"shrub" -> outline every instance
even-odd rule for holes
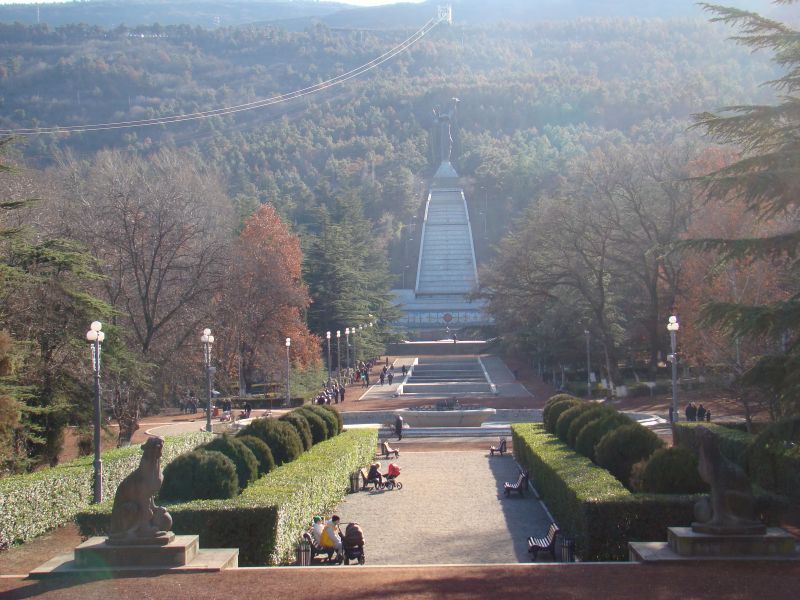
[[[296,412],[307,420],[312,436],[312,443],[317,444],[328,439],[328,428],[325,421],[315,412],[306,407],[302,407],[292,412]]]
[[[746,454],[755,437],[744,431],[740,431],[723,426],[717,423],[695,422],[679,422],[674,424],[673,428],[676,445],[686,448],[697,455],[696,427],[701,426],[709,430],[718,437],[720,450],[723,456],[745,468],[747,463]]]
[[[264,441],[271,450],[276,466],[292,461],[302,454],[303,448],[300,438],[293,426],[288,423],[270,418],[262,418],[254,421],[243,428],[238,435],[242,436],[252,435]]]
[[[287,422],[294,427],[298,434],[303,445],[303,449],[306,450],[310,449],[313,444],[313,440],[311,430],[307,419],[300,413],[296,409],[283,415],[279,420]]]
[[[15,543],[27,541],[51,529],[71,521],[77,512],[91,503],[93,498],[93,457],[84,457],[55,467],[27,474],[10,476],[0,480],[0,549],[6,548]],[[105,498],[112,497],[119,483],[138,466],[141,456],[141,450],[139,445],[103,452],[103,494]],[[166,437],[162,453],[162,465],[167,465],[178,456],[193,449],[210,438],[210,433],[198,432],[179,436]]]
[[[169,506],[175,534],[199,534],[201,547],[240,548],[239,561],[242,566],[286,564],[294,558],[294,549],[301,534],[308,526],[309,515],[327,512],[343,500],[350,475],[372,459],[377,441],[377,431],[373,429],[354,429],[314,447],[295,461],[279,467],[250,485],[239,497],[226,500],[206,500]],[[108,533],[112,503],[106,502],[85,508],[76,518],[82,536],[104,535]]]
[[[595,446],[605,434],[621,426],[631,423],[630,419],[615,411],[613,413],[599,419],[590,422],[581,429],[576,438],[575,446],[575,450],[579,453],[593,461],[595,460]]]
[[[164,469],[164,480],[159,495],[160,499],[172,501],[184,501],[200,499],[221,499],[232,498],[238,495],[239,489],[236,467],[231,459],[220,451],[196,450],[179,456]]]
[[[257,459],[254,454],[245,444],[233,437],[227,435],[223,435],[200,447],[201,450],[220,452],[229,458],[235,464],[238,479],[239,491],[243,490],[248,484],[257,478],[259,465]]]
[[[336,416],[321,406],[313,405],[303,406],[304,410],[310,411],[319,416],[325,423],[327,431],[327,437],[330,438],[337,435],[339,426]]]
[[[538,491],[565,535],[575,539],[577,552],[583,560],[626,560],[628,556],[628,542],[638,540],[665,540],[667,525],[689,525],[693,519],[693,506],[698,498],[691,496],[631,494],[607,471],[574,452],[552,435],[546,433],[540,424],[514,424],[512,430],[515,457],[530,473]]]
[[[595,448],[595,459],[598,464],[605,468],[625,485],[629,487],[629,479],[632,466],[641,460],[650,457],[656,449],[663,447],[663,443],[654,432],[636,423],[631,423],[617,428],[607,433],[600,439]]]
[[[265,442],[255,436],[247,435],[237,436],[237,440],[244,444],[254,455],[258,463],[258,476],[262,476],[268,473],[275,468],[275,462],[270,449]]]
[[[569,446],[575,448],[577,436],[583,427],[589,423],[600,418],[614,414],[616,411],[607,407],[595,404],[588,410],[580,414],[579,416],[572,420],[569,427],[566,441]]]
[[[321,408],[328,411],[334,415],[337,420],[337,434],[342,432],[344,428],[344,423],[343,418],[339,410],[331,406],[327,405],[322,405]]]
[[[569,394],[561,393],[550,397],[546,402],[543,409],[542,417],[543,423],[547,420],[552,406],[564,400],[579,400],[576,397]]]
[[[698,461],[694,454],[688,449],[679,447],[663,448],[656,450],[644,466],[641,478],[641,489],[645,492],[663,494],[693,494],[707,491],[708,487],[700,477],[698,470]]]
[[[748,470],[753,481],[765,489],[787,496],[796,501],[800,499],[800,416],[776,422],[759,433],[753,441],[746,455]]]
[[[555,423],[555,427],[553,433],[562,441],[566,442],[567,438],[568,430],[571,424],[578,416],[595,408],[596,404],[585,402],[581,402],[581,403],[571,407],[561,413]]]
[[[550,433],[554,433],[556,424],[558,419],[561,414],[572,407],[580,405],[583,402],[577,398],[569,397],[553,403],[545,407],[545,412],[543,412],[543,421],[545,429]]]

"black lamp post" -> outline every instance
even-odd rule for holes
[[[590,332],[587,328],[584,332],[586,338],[586,345],[587,367],[587,390],[586,395],[587,399],[591,399],[591,373],[590,350]]]
[[[331,332],[327,330],[326,334],[327,346],[327,355],[328,361],[327,359],[328,373],[328,384],[331,380]]]
[[[341,331],[337,329],[336,333],[337,351],[337,380],[341,386],[341,376],[340,343]]]
[[[286,350],[287,366],[286,392],[286,407],[290,406],[290,352],[291,338],[287,337],[285,341]]]
[[[211,416],[212,412],[212,378],[214,370],[211,364],[211,354],[214,341],[214,337],[209,328],[205,328],[202,333],[201,337],[201,341],[203,345],[204,359],[204,363],[206,379],[207,413],[206,418],[206,431],[210,433],[212,432]]]
[[[101,400],[100,377],[101,355],[101,344],[104,339],[104,332],[101,331],[102,325],[98,320],[91,323],[90,329],[86,334],[86,339],[91,343],[91,349],[95,396],[94,401],[94,479],[93,502],[98,503],[103,501],[102,486],[103,478],[101,454]]]
[[[677,371],[677,364],[678,360],[676,350],[676,334],[679,329],[679,324],[676,316],[673,315],[669,317],[667,328],[670,334],[671,346],[671,353],[668,358],[671,363],[672,381],[672,418],[673,422],[679,421],[678,404]]]

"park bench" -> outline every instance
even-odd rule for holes
[[[383,441],[381,444],[381,456],[388,460],[393,453],[395,458],[399,458],[399,449],[395,449],[391,448],[391,447],[387,441]]]
[[[496,453],[499,453],[502,457],[506,451],[507,453],[507,444],[505,438],[501,438],[499,443],[497,447],[493,446],[490,446],[490,452],[492,456]]]
[[[555,561],[556,545],[556,536],[559,532],[559,528],[555,523],[551,523],[545,537],[542,538],[528,537],[528,552],[532,554],[532,560],[535,561],[538,559],[538,553],[541,551],[550,551]]]
[[[527,486],[528,475],[527,472],[522,471],[519,476],[518,480],[514,483],[506,482],[504,484],[504,493],[508,498],[513,490],[517,492],[521,495],[519,496],[524,496],[524,491]]]
[[[363,482],[361,489],[361,491],[370,491],[369,485],[372,484],[376,490],[378,486],[378,480],[376,479],[368,480],[368,475],[363,469],[359,469],[359,473]]]
[[[326,548],[315,542],[312,535],[308,532],[304,532],[302,535],[303,540],[308,543],[311,548],[311,557],[312,561],[316,555],[321,555],[325,554],[329,562],[333,557],[335,550],[334,548]]]

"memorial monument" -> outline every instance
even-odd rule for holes
[[[422,227],[418,265],[413,289],[393,290],[404,317],[396,325],[409,329],[440,329],[446,327],[455,329],[467,325],[489,325],[490,320],[483,310],[485,303],[479,300],[470,300],[467,296],[478,288],[478,276],[471,225],[464,192],[460,185],[459,176],[451,162],[453,151],[453,128],[457,117],[458,98],[452,98],[446,109],[434,108],[434,145],[439,165],[429,189]]]

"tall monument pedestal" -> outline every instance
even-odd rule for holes
[[[212,572],[238,567],[238,548],[200,549],[198,535],[176,535],[171,542],[161,545],[131,544],[109,544],[106,537],[93,537],[82,543],[72,552],[54,558],[30,572],[30,578],[45,578],[54,576],[82,574],[89,576],[114,573],[149,572]]]
[[[778,560],[799,561],[800,557],[797,547],[797,540],[782,528],[768,528],[764,534],[746,535],[715,534],[694,532],[691,527],[668,527],[668,542],[629,542],[629,556],[631,561],[644,562],[671,561],[724,560]]]

